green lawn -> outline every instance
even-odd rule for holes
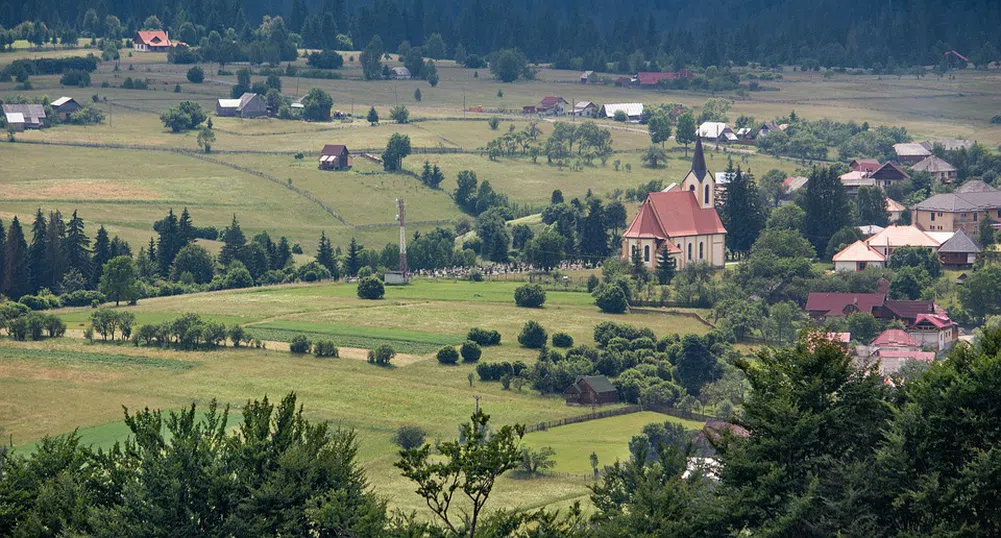
[[[598,456],[599,466],[611,465],[616,461],[626,461],[629,457],[628,441],[634,436],[639,434],[644,426],[654,423],[674,422],[688,429],[701,430],[703,423],[648,411],[629,414],[567,425],[527,434],[525,438],[525,445],[536,449],[547,446],[554,449],[556,466],[553,470],[557,472],[586,474],[591,472],[590,453],[594,453]]]

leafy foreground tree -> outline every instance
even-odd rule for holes
[[[456,441],[446,441],[439,444],[436,457],[432,458],[431,448],[428,444],[400,452],[401,460],[395,464],[401,470],[403,475],[417,484],[417,493],[423,498],[438,522],[443,523],[450,536],[477,536],[476,530],[485,505],[493,489],[496,479],[505,472],[519,467],[523,460],[520,442],[525,433],[523,425],[505,426],[493,434],[488,427],[489,415],[478,409],[469,422],[459,426],[460,439]],[[455,514],[452,503],[456,493],[461,493],[472,506],[470,512],[464,512],[461,518]]]

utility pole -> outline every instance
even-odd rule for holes
[[[465,121],[466,117],[466,90],[464,86],[463,91],[463,118]]]
[[[404,282],[408,281],[408,271],[407,260],[406,241],[405,218],[405,204],[403,199],[397,199],[398,212],[397,217],[400,227],[400,242],[399,269],[403,276]]]

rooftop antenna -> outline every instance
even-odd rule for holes
[[[408,271],[407,260],[406,241],[405,218],[405,203],[403,199],[397,199],[398,213],[395,218],[399,222],[400,230],[400,242],[399,246],[400,250],[399,261],[399,271],[402,273],[405,283],[408,279]]]

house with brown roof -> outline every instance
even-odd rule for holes
[[[872,158],[866,158],[862,159],[854,159],[849,165],[850,170],[858,172],[863,172],[868,174],[874,172],[880,168],[881,164],[878,159]]]
[[[867,245],[887,257],[892,256],[894,249],[902,247],[924,247],[936,253],[941,243],[929,234],[914,226],[891,225],[865,240]]]
[[[716,267],[723,267],[725,263],[725,245],[726,231],[715,209],[716,189],[715,176],[707,169],[701,140],[696,139],[691,170],[686,175],[680,185],[675,184],[665,192],[650,193],[628,229],[623,233],[621,255],[625,259],[630,260],[633,252],[638,252],[647,268],[655,269],[663,258],[670,257],[674,259],[677,268],[681,269],[689,263],[704,262]]]
[[[350,168],[350,153],[347,147],[341,144],[327,144],[322,147],[318,160],[320,170],[346,170]]]
[[[892,161],[888,161],[882,165],[868,176],[874,180],[874,184],[886,190],[894,184],[911,178],[902,168]]]
[[[962,185],[953,193],[936,194],[917,204],[911,209],[912,223],[924,230],[952,232],[962,230],[972,237],[978,234],[981,220],[986,219],[1001,221],[1001,191],[987,185],[980,181],[968,181]]]
[[[572,114],[577,117],[596,118],[598,115],[599,108],[596,104],[590,101],[574,102]]]
[[[689,79],[694,78],[694,74],[690,71],[684,69],[677,72],[638,72],[635,78],[636,83],[642,87],[654,87],[659,85],[663,82],[684,78]]]
[[[845,317],[853,313],[869,313],[878,319],[886,321],[901,320],[909,325],[915,322],[920,314],[936,314],[936,308],[933,301],[892,300],[888,299],[889,283],[885,280],[881,280],[879,290],[875,293],[845,293],[811,292],[808,296],[804,309],[814,320],[823,320],[830,317]]]
[[[618,391],[605,375],[595,375],[593,376],[578,376],[574,384],[569,387],[566,392],[566,403],[569,405],[598,405],[614,403],[618,402]]]
[[[884,349],[890,349],[911,350],[915,351],[920,350],[921,344],[904,330],[900,329],[887,329],[877,336],[870,345],[877,348]]]
[[[163,30],[141,30],[136,32],[133,40],[134,50],[141,52],[167,52],[173,45],[168,36],[167,32]]]
[[[931,155],[912,166],[912,171],[924,172],[928,172],[934,180],[946,183],[951,183],[957,178],[957,169],[946,161],[938,157]]]

